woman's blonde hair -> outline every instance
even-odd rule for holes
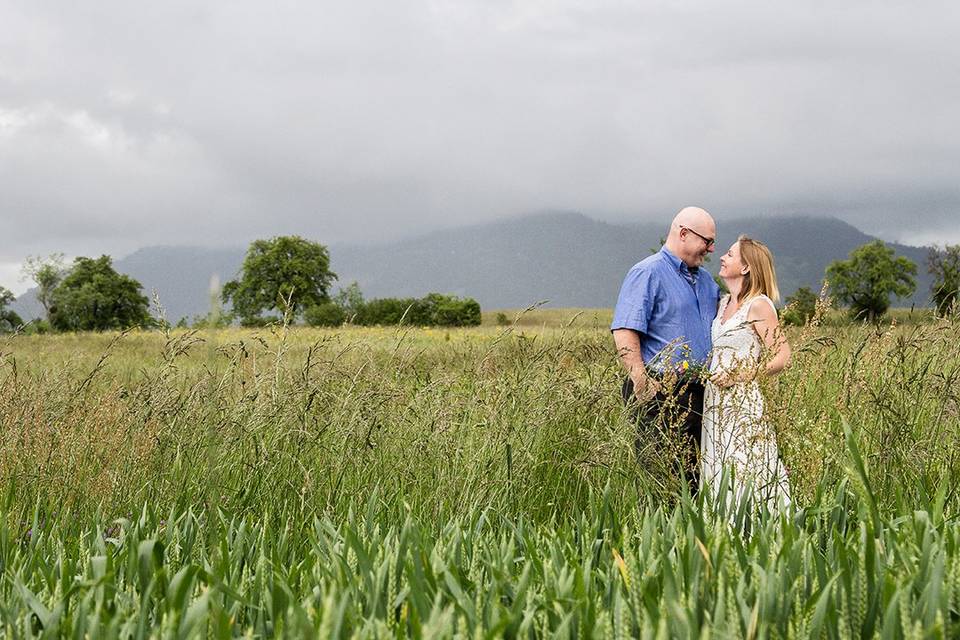
[[[740,302],[760,294],[765,295],[775,302],[780,298],[773,258],[771,253],[767,246],[760,242],[741,234],[738,239],[741,257],[741,261],[750,269],[743,277],[743,283],[737,300]]]

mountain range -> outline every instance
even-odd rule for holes
[[[433,232],[406,240],[377,245],[330,245],[331,265],[341,286],[357,281],[366,298],[420,296],[433,291],[476,298],[484,309],[519,308],[544,300],[557,307],[612,307],[627,269],[659,247],[667,224],[609,224],[577,213],[550,212]],[[774,254],[782,292],[785,297],[803,285],[818,291],[827,265],[833,260],[846,258],[851,250],[875,238],[836,218],[800,216],[719,220],[718,252],[722,252],[742,233],[765,242]],[[169,321],[205,314],[210,307],[211,278],[224,282],[237,276],[246,248],[220,248],[148,246],[114,262],[117,270],[139,280],[149,298],[155,291]],[[895,251],[918,264],[917,289],[911,297],[893,301],[896,306],[929,306],[930,278],[924,265],[928,248],[891,244]],[[22,295],[12,307],[25,318],[37,317],[41,312],[32,291]],[[716,256],[705,267],[714,274],[719,266]]]

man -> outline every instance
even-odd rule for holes
[[[662,250],[638,263],[628,272],[620,291],[611,328],[618,353],[628,374],[622,389],[624,401],[634,406],[634,415],[640,424],[650,427],[637,436],[638,453],[648,437],[667,433],[672,429],[680,429],[679,439],[682,449],[678,461],[694,493],[699,489],[699,449],[701,433],[704,384],[692,373],[706,366],[711,347],[711,326],[717,310],[720,290],[713,278],[701,267],[706,257],[715,249],[716,225],[711,215],[702,208],[686,207],[675,216]]]

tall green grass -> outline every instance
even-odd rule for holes
[[[314,518],[306,529],[298,522],[184,510],[161,514],[148,508],[133,517],[110,521],[88,518],[79,534],[67,515],[17,524],[8,518],[0,526],[0,617],[5,637],[147,638],[318,637],[805,638],[947,638],[960,632],[960,525],[923,510],[889,520],[876,520],[869,504],[843,482],[800,511],[754,518],[742,510],[733,525],[726,514],[711,515],[707,505],[684,498],[672,508],[612,510],[610,496],[596,498],[581,515],[537,525],[524,518],[504,519],[491,510],[473,511],[441,524],[424,524],[409,516],[393,523],[380,517],[376,498],[361,515]],[[750,519],[750,534],[742,532],[745,519]]]
[[[799,508],[780,517],[729,516],[685,498],[669,461],[651,451],[636,459],[635,432],[618,400],[621,373],[607,331],[566,322],[557,328],[270,330],[39,336],[20,336],[0,342],[0,472],[5,496],[0,533],[0,619],[8,636],[121,637],[212,637],[322,634],[348,636],[679,637],[947,637],[957,632],[957,492],[960,455],[960,325],[944,321],[888,327],[811,327],[790,333],[795,363],[764,390]]]

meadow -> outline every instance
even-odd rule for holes
[[[790,474],[795,503],[785,514],[756,514],[740,505],[735,512],[687,494],[666,457],[648,448],[635,454],[635,433],[617,396],[622,376],[601,311],[543,310],[514,315],[501,327],[493,313],[474,329],[346,328],[335,330],[283,328],[0,337],[0,622],[5,637],[191,638],[196,637],[647,637],[651,638],[954,637],[960,633],[960,323],[902,310],[880,327],[831,320],[789,332],[795,358],[790,369],[765,387],[769,411]]]

